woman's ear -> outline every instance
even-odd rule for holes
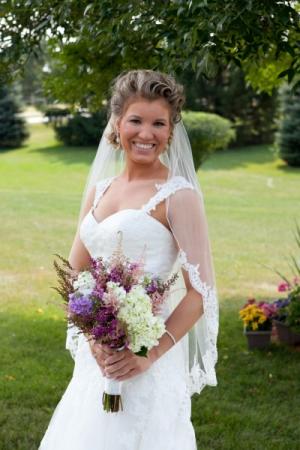
[[[168,141],[168,145],[170,146],[172,141],[173,135],[173,127],[171,127],[169,136]]]
[[[115,122],[114,126],[116,134],[118,134],[119,136],[120,130],[120,120],[122,119],[118,118]]]

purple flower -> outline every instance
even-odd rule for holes
[[[154,280],[153,278],[148,286],[147,286],[146,290],[147,294],[151,294],[157,291],[158,287],[158,282],[154,277]]]
[[[93,296],[97,297],[97,298],[102,300],[104,292],[104,290],[101,286],[100,287],[97,283],[92,293]]]
[[[93,308],[93,304],[91,300],[87,297],[83,296],[76,296],[75,294],[71,294],[69,297],[69,305],[68,307],[70,312],[74,314],[85,316],[91,314]]]
[[[110,272],[109,276],[109,280],[118,283],[120,283],[122,279],[123,273],[119,270],[117,268],[113,268]]]
[[[278,309],[284,308],[285,307],[289,305],[290,301],[289,299],[279,299],[274,302],[274,303]]]
[[[96,339],[100,339],[105,338],[106,340],[109,336],[109,341],[118,345],[117,343],[124,339],[125,335],[124,330],[120,326],[119,322],[115,315],[112,307],[108,307],[102,308],[98,311],[96,318],[96,324],[91,331],[91,333]]]
[[[277,312],[277,307],[274,303],[272,304],[267,303],[263,302],[261,302],[257,305],[260,307],[267,318],[271,318],[275,316]]]

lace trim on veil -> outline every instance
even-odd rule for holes
[[[204,324],[205,338],[205,354],[201,353],[201,358],[203,365],[202,369],[197,359],[197,353],[195,353],[193,366],[190,370],[188,383],[191,396],[194,393],[200,393],[203,388],[207,385],[215,386],[217,383],[215,371],[215,366],[218,357],[217,352],[218,317],[218,306],[216,288],[209,286],[201,280],[199,272],[199,265],[190,264],[187,260],[186,253],[182,250],[179,251],[179,261],[182,267],[188,272],[190,281],[194,289],[202,295],[204,315],[199,320]]]

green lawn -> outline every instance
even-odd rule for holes
[[[276,297],[276,285],[280,279],[266,265],[288,273],[287,255],[294,251],[293,230],[295,218],[300,222],[300,170],[287,168],[282,161],[275,158],[271,147],[266,146],[220,152],[212,157],[198,173],[205,196],[221,306],[218,375],[219,384],[217,388],[206,388],[200,396],[193,396],[193,422],[196,430],[199,450],[290,450],[299,448],[300,387],[299,382],[300,355],[298,351],[273,344],[268,352],[248,352],[238,317],[238,308],[250,297],[269,299]],[[36,450],[54,409],[65,389],[72,374],[72,360],[64,349],[65,323],[58,299],[51,287],[56,283],[52,263],[54,253],[68,254],[75,230],[82,189],[95,149],[66,149],[56,142],[52,130],[44,125],[31,126],[32,135],[27,145],[20,149],[0,152],[1,238],[0,279],[2,290],[0,305],[0,450]]]

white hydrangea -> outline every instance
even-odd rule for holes
[[[129,348],[136,353],[144,346],[149,349],[158,344],[158,340],[163,334],[165,330],[164,322],[162,318],[153,315],[152,310],[150,297],[146,293],[142,286],[137,285],[126,295],[126,299],[121,306],[118,314],[118,318],[126,323],[130,339],[130,343]]]
[[[77,280],[74,281],[73,285],[75,290],[77,290],[80,294],[85,295],[89,295],[93,290],[95,288],[96,282],[92,275],[89,271],[84,271],[79,274]]]
[[[119,301],[121,304],[125,299],[127,294],[124,288],[117,283],[111,281],[107,283],[107,291],[109,291],[113,292],[113,293]]]

